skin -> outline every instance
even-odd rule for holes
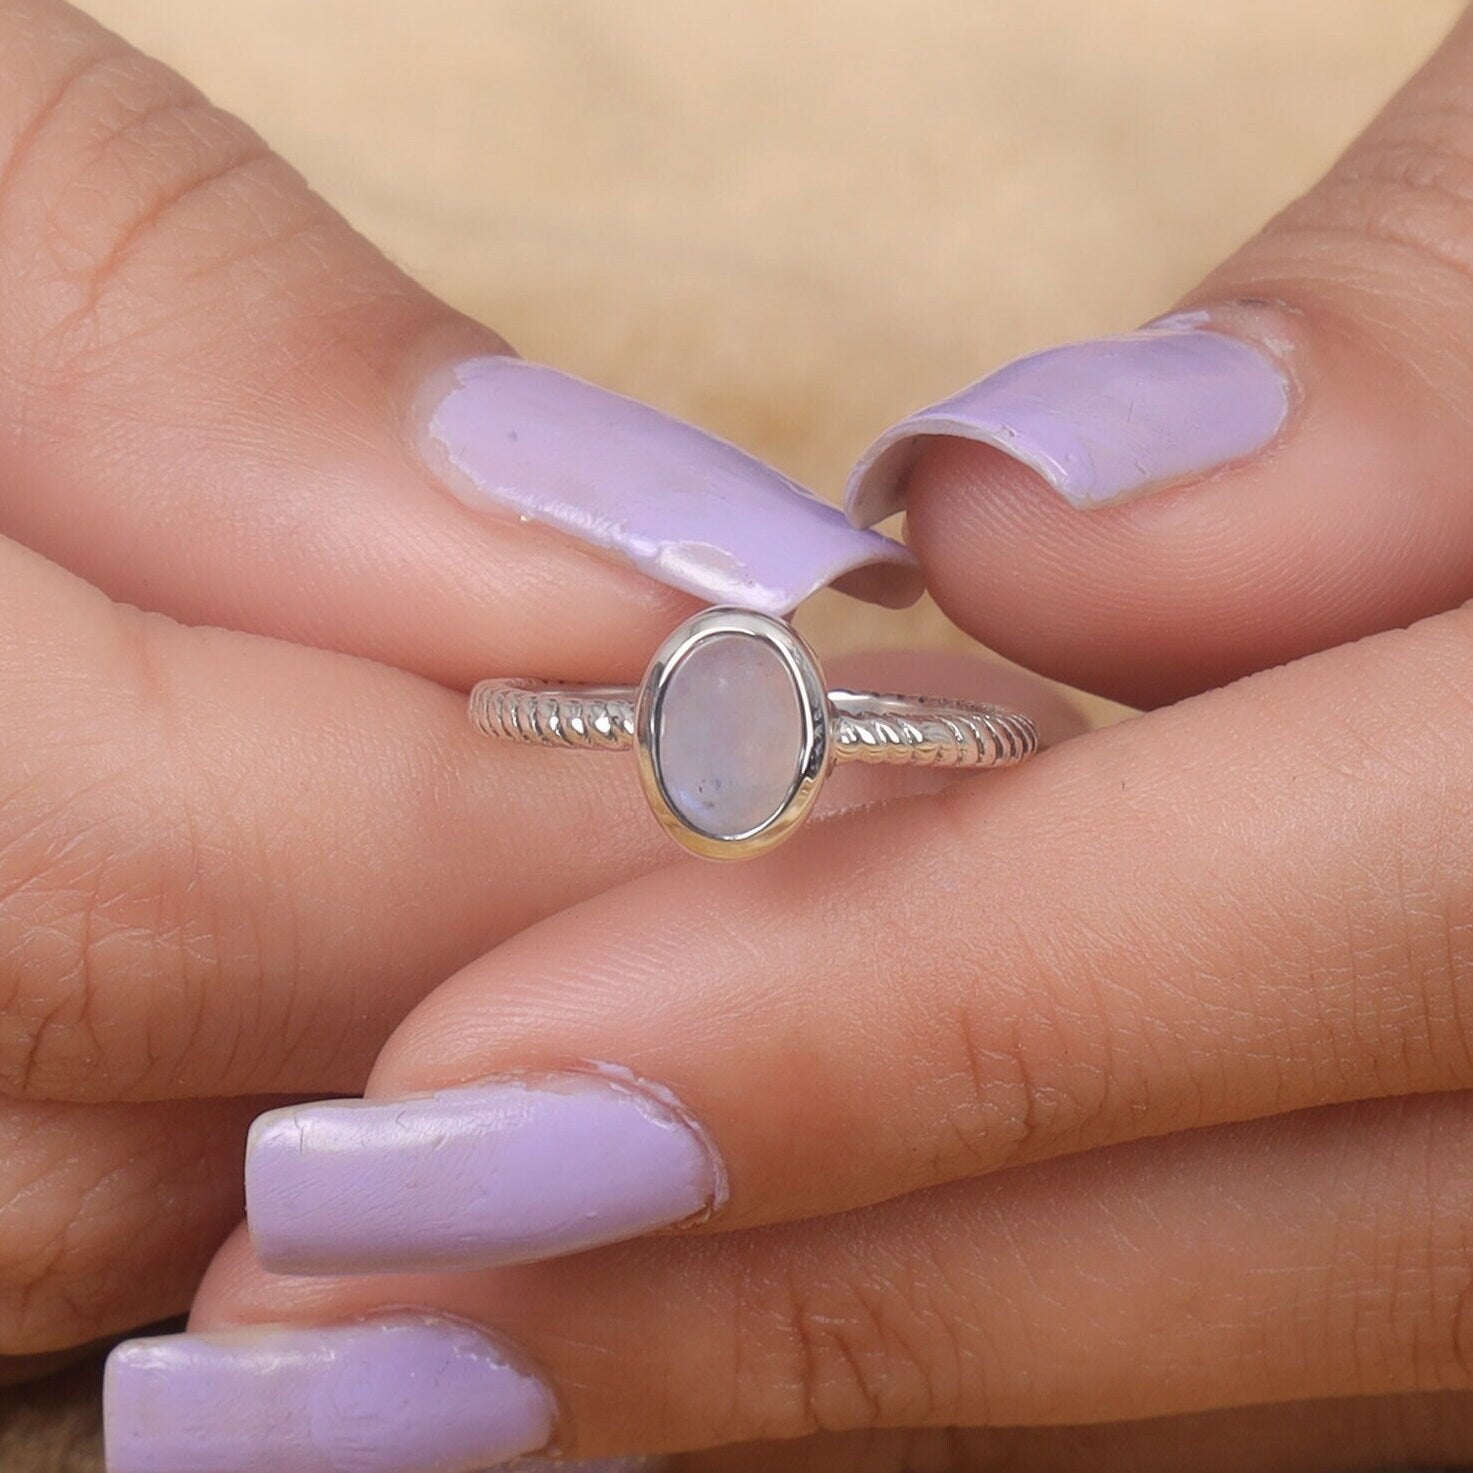
[[[543,528],[468,513],[415,457],[404,424],[427,376],[453,359],[503,347],[393,269],[235,119],[66,5],[0,2],[0,453],[0,1263],[0,1378],[47,1367],[50,1355],[184,1310],[206,1264],[242,1212],[241,1159],[249,1120],[284,1096],[358,1091],[391,1029],[443,978],[523,926],[670,857],[626,764],[546,764],[535,751],[493,747],[468,729],[462,689],[491,670],[633,678],[692,601]],[[923,672],[922,688],[980,687],[976,661]],[[982,671],[980,691],[1037,704],[1036,682]],[[1052,696],[1043,713],[1057,739],[1081,728],[1069,703]],[[872,801],[886,790],[861,772],[832,805]],[[610,837],[595,847],[577,841],[591,822]]]
[[[670,1451],[679,1467],[851,1468],[857,1447],[877,1470],[1163,1465],[1206,1444],[1221,1467],[1362,1467],[1473,1456],[1455,1421],[1472,1387],[1465,1312],[1471,1106],[1466,993],[1473,970],[1465,832],[1473,804],[1467,475],[1467,207],[1461,186],[1473,140],[1473,27],[1466,23],[1328,178],[1188,298],[1187,307],[1272,298],[1299,400],[1291,428],[1262,454],[1167,492],[1082,516],[997,451],[939,439],[922,454],[907,486],[911,540],[951,617],[1036,668],[1160,710],[1068,744],[1010,775],[841,819],[743,872],[659,870],[523,933],[445,984],[396,1033],[377,1062],[368,1093],[381,1098],[597,1056],[672,1089],[715,1141],[730,1171],[730,1203],[706,1225],[587,1256],[484,1274],[333,1282],[271,1279],[238,1237],[211,1271],[194,1322],[334,1321],[405,1303],[467,1314],[523,1350],[559,1390],[568,1452]]]
[[[1162,710],[1060,746],[1019,772],[834,817],[756,868],[667,867],[628,774],[477,743],[452,689],[493,668],[601,679],[633,673],[690,602],[545,530],[465,516],[404,449],[403,405],[430,365],[497,344],[402,278],[232,120],[62,6],[4,0],[0,41],[17,83],[0,93],[0,432],[0,979],[0,1348],[17,1357],[50,1353],[178,1308],[238,1210],[240,1133],[265,1096],[367,1090],[380,1098],[596,1056],[671,1088],[709,1132],[730,1170],[730,1204],[706,1226],[561,1262],[484,1274],[331,1282],[269,1278],[237,1234],[198,1293],[196,1327],[283,1320],[312,1325],[405,1305],[447,1310],[514,1343],[557,1389],[570,1453],[674,1452],[679,1468],[922,1469],[1124,1467],[1349,1468],[1473,1457],[1467,1280],[1473,1080],[1467,1025],[1473,748],[1466,355],[1473,33],[1466,25],[1324,184],[1194,293],[1190,305],[1269,296],[1294,310],[1301,418],[1271,453],[1164,495],[1081,517],[994,451],[938,441],[910,477],[910,537],[946,610],[964,627],[1039,669]],[[1279,555],[1304,524],[1324,527],[1310,558]]]
[[[0,655],[0,1158],[0,1350],[15,1358],[46,1354],[183,1309],[205,1263],[240,1212],[244,1128],[269,1095],[357,1089],[394,1022],[447,973],[529,922],[657,860],[660,840],[643,824],[633,777],[538,763],[474,740],[453,687],[491,669],[635,669],[689,601],[541,530],[473,517],[438,490],[407,448],[398,419],[425,360],[498,345],[397,273],[237,122],[209,107],[190,86],[62,5],[0,4],[0,174],[0,617],[7,633]],[[527,830],[569,833],[593,814],[616,838],[572,864],[526,844]],[[579,586],[576,612],[559,590]]]

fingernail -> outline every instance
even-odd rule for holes
[[[135,1340],[119,1346],[109,1358],[105,1375],[104,1417],[107,1473],[473,1473],[548,1445],[554,1428],[554,1402],[547,1388],[477,1332],[451,1321],[406,1315],[372,1322],[314,1328],[266,1327]]]
[[[487,1267],[559,1256],[699,1218],[722,1205],[725,1177],[710,1144],[667,1096],[603,1075],[571,1074],[538,1080],[508,1080],[395,1101],[336,1101],[285,1108],[262,1116],[251,1132],[246,1165],[247,1216],[256,1253],[266,1268],[287,1273],[334,1275],[432,1267]]]
[[[1101,506],[1203,475],[1256,453],[1275,439],[1289,412],[1292,388],[1284,371],[1269,353],[1236,336],[1208,327],[1206,313],[1188,313],[1166,318],[1134,333],[1057,347],[1012,362],[949,399],[909,416],[884,433],[856,464],[846,491],[846,510],[855,524],[869,526],[900,508],[908,474],[927,437],[951,436],[991,445],[1032,469],[1077,509]]]
[[[826,584],[892,607],[911,603],[921,592],[920,574],[908,551],[890,539],[853,527],[841,512],[736,447],[648,406],[548,368],[508,356],[484,356],[460,364],[439,377],[426,394],[419,435],[425,459],[450,491],[470,507],[548,524],[698,598],[783,615]]]

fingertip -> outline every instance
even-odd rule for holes
[[[958,626],[1003,656],[1069,686],[1140,709],[1161,705],[1329,644],[1350,614],[1309,571],[1305,543],[1255,524],[1255,510],[1270,494],[1254,470],[1229,473],[1210,485],[1193,483],[1135,501],[1081,511],[1064,501],[1030,469],[990,446],[938,437],[923,448],[907,481],[907,534],[939,606]],[[1315,556],[1323,562],[1334,554],[1321,544]]]
[[[1007,658],[1071,685],[1120,697],[1111,627],[1135,617],[1142,592],[1116,516],[1106,512],[1084,516],[1059,499],[1033,470],[994,447],[951,437],[931,437],[919,445],[906,480],[907,538],[925,570],[931,593],[950,620],[982,643]],[[1132,687],[1126,698],[1144,693]]]
[[[192,1330],[207,1329],[228,1321],[224,1307],[240,1298],[242,1292],[253,1281],[258,1280],[262,1272],[253,1250],[246,1225],[242,1222],[231,1233],[217,1251],[196,1290],[190,1309],[187,1327]]]

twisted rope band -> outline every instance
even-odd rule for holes
[[[1013,766],[1037,751],[1040,742],[1035,724],[1028,716],[995,706],[931,697],[881,694],[835,690],[828,694],[835,713],[832,743],[837,761],[986,769]]]
[[[469,708],[471,723],[485,735],[530,745],[613,752],[629,751],[635,747],[634,688],[569,687],[556,688],[518,679],[492,679],[480,682],[471,691]]]
[[[1013,766],[1037,751],[1039,743],[1036,727],[1028,716],[994,706],[929,697],[832,690],[828,693],[833,712],[831,747],[836,761],[980,769]],[[469,707],[472,724],[486,735],[523,744],[576,750],[620,752],[635,748],[635,692],[633,688],[545,687],[525,680],[495,679],[481,682],[472,690]]]

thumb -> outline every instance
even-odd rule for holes
[[[1004,367],[948,400],[902,419],[859,462],[849,488],[850,515],[867,526],[905,502],[911,539],[941,605],[964,627],[1007,655],[1071,682],[1138,704],[1156,704],[1266,666],[1451,608],[1473,596],[1473,279],[1473,24],[1467,19],[1322,181],[1217,270],[1168,317],[1123,337],[1053,349]]]

